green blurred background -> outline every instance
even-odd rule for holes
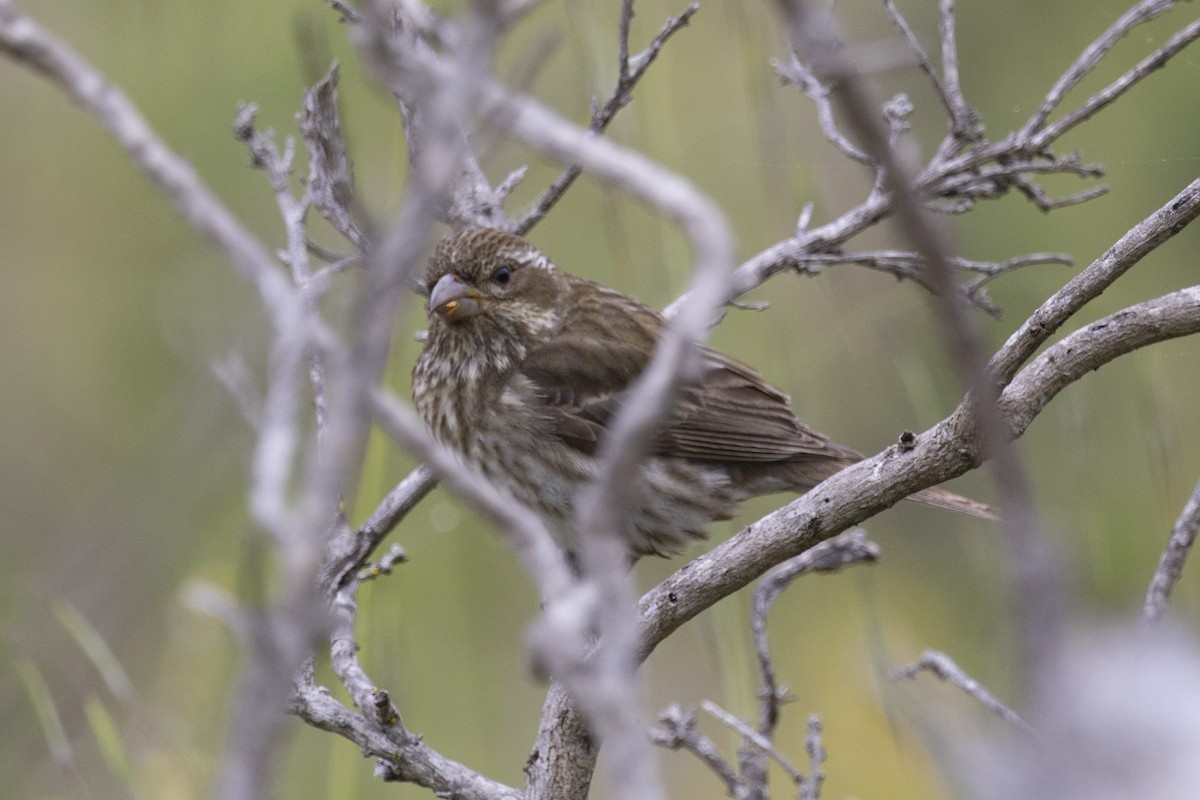
[[[92,120],[26,70],[0,60],[0,720],[0,795],[17,798],[98,797],[192,798],[207,795],[217,766],[239,652],[223,625],[190,609],[183,596],[199,580],[239,593],[256,540],[244,497],[252,435],[211,367],[236,353],[260,371],[267,331],[253,292],[173,212]],[[1004,698],[1019,691],[1007,552],[992,526],[921,508],[896,508],[868,524],[885,553],[880,566],[800,582],[781,598],[771,623],[777,670],[798,700],[784,711],[779,747],[802,762],[806,714],[825,716],[829,797],[952,797],[926,727],[993,724],[950,690],[931,684],[893,687],[885,671],[930,647],[944,649]],[[302,91],[337,57],[343,60],[342,104],[361,197],[380,219],[396,208],[406,156],[394,107],[360,70],[345,29],[319,0],[185,3],[41,0],[24,5],[114,79],[228,205],[273,247],[283,243],[272,194],[229,131],[238,101],[258,102],[262,124],[290,134]],[[500,780],[520,784],[544,689],[528,675],[522,641],[537,599],[496,535],[438,490],[395,533],[413,562],[362,591],[360,630],[365,664],[431,746]],[[1063,392],[1019,442],[1047,531],[1070,557],[1069,585],[1079,620],[1135,614],[1169,528],[1200,472],[1200,341],[1171,342],[1121,360]],[[696,181],[729,213],[743,258],[785,237],[808,200],[820,224],[860,201],[867,179],[819,137],[809,101],[775,79],[768,60],[784,54],[771,3],[709,2],[667,48],[612,133]],[[748,298],[771,302],[767,312],[731,312],[714,339],[792,394],[799,416],[840,441],[870,452],[944,417],[960,396],[928,300],[917,287],[850,267],[812,279],[780,276]],[[1032,251],[1068,251],[1082,266],[1200,172],[1200,52],[1193,48],[1062,143],[1107,168],[1111,195],[1045,216],[1014,196],[950,220],[961,254],[1000,261]],[[1111,0],[959,2],[963,84],[994,138],[1023,122],[1062,68],[1128,4]],[[650,210],[584,179],[531,237],[562,265],[663,306],[688,277],[687,250],[677,231]],[[504,42],[498,68],[572,119],[585,120],[590,98],[613,84],[617,2],[546,3]],[[690,623],[651,658],[646,670],[651,709],[709,699],[744,717],[755,714],[755,677],[744,593]],[[430,797],[423,789],[380,785],[353,745],[295,723],[280,773],[281,797]],[[1200,229],[1190,229],[1146,260],[1081,315],[1082,322],[1196,281]],[[1005,318],[978,320],[995,346],[1073,270],[1038,266],[993,284]],[[838,5],[854,53],[887,60],[898,40],[877,2],[849,0]],[[933,96],[910,65],[874,74],[881,96],[907,90],[916,104],[915,130],[927,151],[944,130]],[[352,513],[360,521],[413,462],[377,436]],[[1083,88],[1094,90],[1190,20],[1191,4],[1137,31]],[[493,180],[531,160],[518,201],[528,201],[558,171],[516,145],[500,144],[489,161]],[[674,797],[719,797],[719,785],[688,755],[662,754]],[[640,48],[682,3],[648,0],[638,5],[633,47]],[[391,385],[406,396],[417,316],[397,330]],[[1180,617],[1197,629],[1200,581],[1186,574],[1176,601]],[[903,4],[912,24],[935,51],[933,0]],[[683,562],[641,564],[637,580],[647,587]],[[901,246],[902,240],[886,225],[855,246]],[[986,476],[970,475],[954,488],[988,499]],[[706,721],[705,728],[732,755],[738,740]],[[779,504],[771,498],[747,505],[742,524]],[[1047,182],[1055,194],[1084,188],[1072,178]],[[114,653],[121,667],[104,666],[94,635]]]

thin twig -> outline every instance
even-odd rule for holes
[[[309,154],[309,174],[306,184],[307,197],[316,210],[361,253],[368,249],[369,241],[358,219],[362,213],[356,199],[337,107],[337,88],[339,77],[339,64],[335,61],[322,79],[305,92],[302,109],[297,115],[296,121]]]
[[[415,738],[405,730],[399,711],[391,700],[388,692],[379,688],[369,677],[358,659],[359,648],[355,639],[354,628],[357,609],[357,591],[361,581],[355,578],[342,585],[334,595],[331,607],[333,622],[330,638],[330,666],[366,719],[380,730],[389,732],[389,736],[402,743]]]
[[[877,561],[880,554],[879,546],[867,538],[863,530],[855,529],[823,542],[803,553],[778,565],[763,576],[754,592],[751,609],[751,623],[762,682],[759,732],[768,738],[777,724],[781,692],[775,679],[766,631],[767,618],[771,607],[777,597],[797,577],[810,572],[835,572],[852,564]]]
[[[1041,130],[1030,138],[1031,146],[1035,150],[1044,147],[1113,102],[1133,86],[1151,73],[1160,69],[1174,56],[1200,37],[1200,20],[1196,20],[1171,37],[1166,43],[1092,97],[1078,108]]]
[[[334,699],[324,687],[317,686],[310,680],[301,683],[293,700],[291,711],[313,727],[339,735],[353,742],[367,755],[382,759],[378,773],[386,779],[407,781],[430,788],[437,796],[459,800],[522,800],[524,793],[517,789],[489,779],[461,764],[446,758],[429,747],[416,736],[398,741],[395,727],[381,729],[363,715],[353,711]]]
[[[795,268],[815,275],[825,266],[843,264],[857,265],[889,274],[899,279],[913,281],[927,289],[933,289],[926,267],[926,262],[921,254],[913,251],[881,250],[882,251],[818,253],[806,254],[795,257]],[[1069,265],[1073,262],[1069,255],[1061,253],[1036,253],[1015,257],[1004,262],[988,262],[954,257],[949,260],[954,269],[979,276],[961,287],[968,300],[991,311],[992,307],[980,292],[985,284],[1007,273],[1029,266],[1050,264]]]
[[[632,58],[629,53],[628,35],[633,14],[633,0],[624,0],[619,25],[618,50],[618,82],[605,104],[594,104],[588,131],[597,136],[605,131],[618,112],[632,100],[632,91],[658,55],[664,45],[675,33],[688,25],[692,17],[699,9],[699,3],[692,3],[679,15],[668,18],[646,49]],[[567,167],[543,194],[512,228],[514,232],[523,235],[533,228],[561,198],[583,171],[582,165],[574,164]]]
[[[955,118],[955,101],[948,95],[946,87],[932,64],[930,57],[913,30],[895,4],[894,0],[883,0],[884,7],[893,23],[901,32],[914,55],[918,66],[929,82],[951,121]]]
[[[782,767],[796,786],[802,785],[805,779],[803,775],[788,758],[776,748],[770,740],[763,736],[746,722],[736,717],[710,701],[705,700],[701,702],[701,708],[720,722],[766,753],[778,764]]]
[[[433,472],[426,466],[421,464],[393,488],[378,505],[376,509],[360,527],[356,534],[372,542],[378,542],[385,536],[438,484]]]
[[[358,11],[343,0],[325,0],[323,1],[339,14],[339,21],[346,23],[359,23],[362,19],[361,15]]]
[[[800,796],[802,800],[819,800],[825,775],[822,769],[822,765],[826,759],[827,753],[823,745],[822,736],[823,728],[820,716],[813,714],[808,719],[806,730],[805,748],[808,755],[810,764],[809,768],[810,773],[806,781],[802,784]]]
[[[949,102],[950,126],[950,139],[954,141],[956,149],[978,141],[982,135],[977,112],[969,106],[964,96],[959,75],[958,62],[958,53],[955,26],[954,0],[942,0],[939,4],[939,29],[942,48],[942,66],[946,97]]]
[[[740,796],[741,780],[710,738],[699,732],[696,723],[696,715],[694,709],[684,710],[678,705],[672,705],[658,714],[659,721],[664,725],[664,729],[651,729],[651,740],[657,745],[674,750],[683,749],[693,754],[713,772],[721,781],[725,788],[727,795],[735,798]]]
[[[408,562],[407,552],[398,544],[393,544],[385,555],[376,562],[366,562],[358,573],[359,582],[363,582],[383,576],[391,575],[396,566]]]
[[[1051,88],[1040,106],[1024,125],[1018,135],[1019,139],[1030,139],[1036,132],[1041,130],[1049,116],[1065,97],[1088,73],[1092,71],[1117,42],[1136,26],[1149,21],[1168,11],[1176,4],[1175,0],[1142,0],[1123,14],[1082,52]]]
[[[1200,527],[1200,484],[1199,482],[1181,512],[1174,526],[1168,543],[1161,557],[1149,587],[1143,609],[1143,621],[1150,623],[1157,622],[1165,613],[1174,587],[1180,577]]]
[[[1019,715],[998,699],[985,687],[965,672],[947,654],[934,650],[925,650],[918,662],[908,666],[892,669],[892,679],[897,681],[903,679],[914,680],[921,671],[929,671],[941,680],[951,683],[973,698],[989,711],[1023,732],[1034,733],[1033,729]]]
[[[1144,257],[1183,229],[1200,215],[1200,178],[1198,178],[1127,232],[1103,254],[1051,296],[1015,331],[989,361],[987,371],[1000,386],[1006,385],[1021,367],[1064,323],[1087,303],[1098,296]]]
[[[772,65],[779,76],[800,90],[810,98],[816,107],[818,123],[826,139],[846,156],[862,164],[875,168],[877,164],[869,155],[850,142],[840,130],[834,116],[829,87],[817,78],[813,73],[794,53],[791,59],[788,63],[773,61]]]
[[[255,127],[256,105],[250,104],[240,107],[234,126],[235,136],[246,145],[251,154],[251,164],[264,171],[274,192],[287,239],[286,260],[303,302],[306,326],[319,324],[320,316],[316,301],[318,295],[309,261],[309,242],[305,219],[309,208],[312,186],[322,184],[326,162],[314,159],[308,190],[299,199],[292,193],[290,180],[294,161],[294,141],[289,138],[286,142],[284,152],[280,154],[273,133],[261,134]],[[310,343],[305,347],[319,447],[323,437],[328,417],[325,358],[315,344]],[[326,77],[336,79],[336,64]],[[289,464],[291,459],[277,459],[278,464]]]
[[[759,690],[759,710],[757,732],[764,741],[773,742],[775,730],[779,720],[781,704],[788,700],[786,687],[777,684],[767,636],[767,619],[774,601],[797,577],[812,572],[835,572],[852,564],[878,561],[879,546],[867,539],[862,529],[855,529],[821,543],[809,550],[777,566],[764,575],[755,590],[751,607],[751,624],[762,685]],[[743,782],[747,784],[748,797],[768,798],[766,751],[760,748],[744,748],[740,758],[740,771]],[[809,782],[801,782],[801,788]]]

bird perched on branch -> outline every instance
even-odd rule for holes
[[[427,269],[429,333],[412,375],[416,408],[437,439],[460,452],[464,458],[542,516],[563,546],[572,551],[573,497],[596,473],[598,447],[627,390],[647,365],[667,323],[660,314],[624,294],[563,272],[527,240],[500,230],[477,228],[455,234],[439,242]],[[636,499],[625,523],[631,553],[670,555],[702,537],[709,522],[730,517],[739,502],[756,495],[782,491],[803,492],[863,457],[799,423],[789,406],[789,398],[746,364],[704,347],[700,380],[687,384],[636,480]],[[987,506],[940,489],[925,489],[909,498],[925,504],[992,519]]]

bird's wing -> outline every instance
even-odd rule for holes
[[[852,454],[799,422],[790,409],[788,396],[769,384],[748,365],[704,347],[702,375],[698,382],[685,386],[679,403],[657,440],[655,449],[658,454],[707,461],[765,462],[809,458],[842,458]],[[662,325],[656,314],[654,319],[623,320],[621,330],[575,325],[529,353],[520,370],[522,377],[532,383],[560,440],[579,450],[593,455],[626,391],[648,363]]]
[[[641,351],[606,339],[568,337],[539,347],[530,353],[521,366],[520,373],[523,379],[531,383],[557,436],[567,444],[585,453],[594,454],[610,419],[620,405],[620,395],[634,380],[647,362]]]
[[[587,291],[577,293],[577,305],[568,311],[555,335],[528,353],[520,368],[521,378],[531,383],[558,437],[569,445],[589,454],[594,454],[610,419],[620,402],[620,396],[646,367],[664,325],[662,318],[652,310],[594,284],[586,284]],[[614,305],[613,298],[624,301]]]
[[[673,455],[702,460],[761,462],[811,458],[842,458],[855,455],[799,422],[791,409],[787,395],[769,383],[751,367],[721,353],[705,348],[703,373],[699,383],[685,387],[684,395],[671,423],[661,434],[659,450]]]

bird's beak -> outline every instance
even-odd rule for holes
[[[449,321],[455,321],[476,315],[481,311],[480,301],[482,296],[455,274],[447,274],[438,280],[432,289],[429,300],[430,313],[435,313]]]

